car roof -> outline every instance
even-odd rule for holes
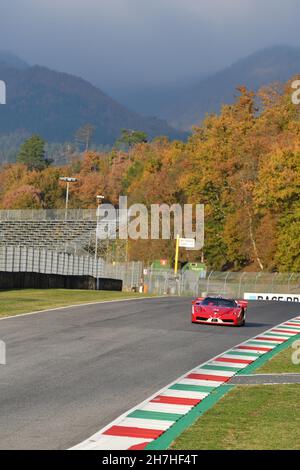
[[[234,301],[236,300],[232,298],[228,298],[220,296],[211,296],[207,295],[209,296],[204,297],[204,301],[206,299],[219,300],[223,300]]]
[[[230,299],[227,297],[219,297],[211,295],[207,295],[203,300],[211,299],[212,300],[226,300],[230,302],[236,302],[235,299]]]

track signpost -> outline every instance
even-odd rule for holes
[[[176,241],[175,260],[175,262],[174,273],[176,277],[178,270],[178,264],[179,248],[194,249],[195,247],[195,239],[191,238],[182,238],[178,235],[177,234]]]

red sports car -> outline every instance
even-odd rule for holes
[[[218,325],[237,326],[243,326],[245,323],[248,301],[242,300],[236,300],[219,297],[207,296],[209,297],[202,297],[198,298],[192,302],[192,318],[191,316],[192,323],[205,323]]]

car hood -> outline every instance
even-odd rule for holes
[[[237,308],[216,307],[204,306],[200,306],[201,308],[201,312],[216,316],[216,317],[220,317],[225,315],[229,315],[235,312],[237,312],[240,310]]]

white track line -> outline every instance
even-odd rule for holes
[[[16,319],[15,318],[27,316],[34,315],[42,313],[46,313],[65,309],[88,306],[92,305],[103,304],[118,302],[125,302],[137,300],[155,299],[162,298],[166,298],[170,296],[154,296],[152,297],[142,297],[118,299],[114,300],[109,300],[92,302],[82,303],[65,306],[58,307],[36,311],[8,316],[0,318],[0,322],[2,320]]]

